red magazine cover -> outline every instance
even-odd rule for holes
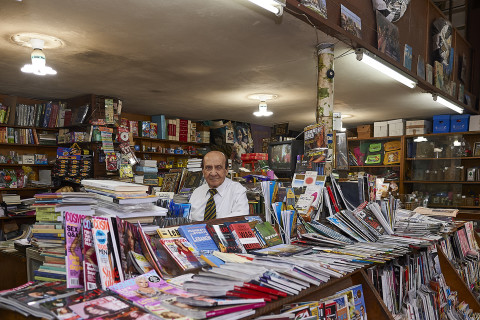
[[[229,228],[233,231],[235,231],[238,237],[240,242],[244,247],[247,251],[259,249],[261,249],[261,246],[257,238],[253,232],[249,224],[247,223],[233,223],[235,224],[230,224]]]

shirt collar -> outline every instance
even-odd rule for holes
[[[219,195],[223,197],[224,193],[225,193],[228,186],[231,182],[232,181],[228,178],[225,178],[224,182],[218,187],[216,189]],[[208,194],[210,188],[207,188],[206,194]],[[208,187],[208,184],[207,185]]]

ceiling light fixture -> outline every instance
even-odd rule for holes
[[[361,48],[356,50],[357,60],[361,61],[379,71],[383,73],[400,82],[410,88],[415,88],[418,82],[418,81],[404,72],[370,52],[365,49]]]
[[[266,101],[260,101],[258,108],[258,111],[252,113],[258,117],[266,116],[270,116],[274,113],[272,112],[267,110],[267,105]]]
[[[247,96],[249,99],[260,100],[260,102],[258,107],[258,111],[252,113],[254,114],[254,115],[258,117],[266,116],[270,116],[274,113],[272,112],[267,110],[267,105],[266,101],[275,99],[279,96],[274,94],[259,93],[257,94],[252,94]]]
[[[436,94],[432,94],[433,100],[443,105],[444,106],[449,108],[458,113],[462,114],[464,110],[464,109],[455,103],[451,102],[451,101],[446,99],[441,96]]]
[[[286,5],[286,0],[248,0],[251,2],[273,13],[277,16],[281,16],[283,13],[283,9]]]
[[[36,75],[54,75],[58,73],[55,70],[48,66],[46,66],[46,60],[44,52],[43,54],[44,41],[40,39],[31,39],[30,41],[31,45],[34,50],[31,54],[31,58],[32,64],[27,64],[22,67],[20,71],[27,73],[32,73]]]
[[[351,118],[354,116],[350,114],[343,114],[342,112],[341,117],[343,119],[347,118]]]

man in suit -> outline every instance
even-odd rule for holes
[[[228,165],[228,159],[222,152],[216,151],[211,151],[205,155],[202,161],[202,173],[207,183],[194,190],[190,199],[191,207],[190,218],[195,221],[209,220],[219,218],[248,215],[249,211],[248,200],[246,194],[246,189],[239,183],[226,178]]]

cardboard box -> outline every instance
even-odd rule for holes
[[[380,122],[374,122],[374,137],[387,137],[388,135],[388,121],[384,121]]]
[[[406,121],[406,135],[411,135],[426,134],[431,133],[432,126],[432,122],[425,120],[414,120],[412,121]]]
[[[388,135],[391,136],[400,136],[404,135],[405,129],[405,120],[403,119],[398,119],[394,120],[387,121],[388,123]]]
[[[34,164],[35,162],[35,158],[33,154],[24,154],[26,155],[22,155],[22,164]]]
[[[480,115],[472,115],[470,116],[469,125],[469,131],[480,131]]]
[[[370,138],[372,137],[373,130],[373,126],[371,125],[363,125],[361,126],[357,126],[357,135],[359,139]]]
[[[431,130],[430,130],[426,128],[407,128],[406,131],[405,135],[419,135],[431,133]]]

